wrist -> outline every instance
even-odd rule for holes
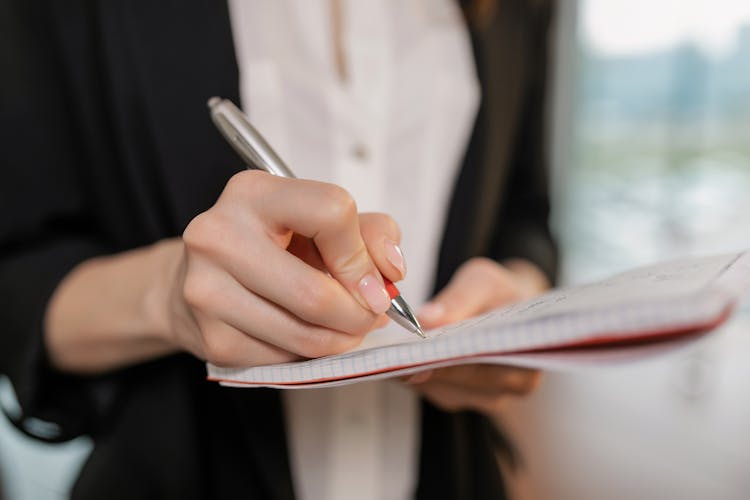
[[[51,364],[61,371],[84,374],[101,373],[171,353],[177,349],[168,337],[166,298],[169,290],[168,276],[179,261],[180,240],[177,245],[166,242],[112,255],[93,258],[79,264],[62,280],[50,299],[44,319],[45,341]]]
[[[152,245],[149,249],[150,275],[151,277],[142,296],[142,301],[140,306],[147,330],[157,339],[164,341],[171,345],[175,345],[172,333],[172,325],[170,312],[174,285],[176,282],[182,260],[183,244],[180,238],[174,238],[160,241]]]

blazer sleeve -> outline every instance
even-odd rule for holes
[[[527,59],[530,65],[525,83],[521,117],[512,154],[509,175],[502,200],[498,207],[495,229],[491,239],[488,255],[498,260],[516,257],[524,258],[538,265],[550,280],[554,283],[558,268],[558,253],[556,244],[551,232],[549,222],[550,213],[548,137],[550,128],[548,118],[551,31],[555,1],[537,0],[528,3],[532,19],[528,33],[529,38]]]
[[[97,237],[93,222],[87,218],[85,181],[80,170],[81,158],[76,146],[76,132],[67,102],[65,84],[44,2],[19,1],[0,2],[0,75],[0,166],[0,363],[0,372],[10,378],[24,414],[13,418],[21,430],[53,440],[60,440],[86,431],[101,407],[101,393],[106,392],[107,378],[81,378],[55,373],[47,364],[43,336],[43,319],[48,300],[62,278],[79,262],[107,252],[107,244]],[[40,426],[39,419],[57,424]]]

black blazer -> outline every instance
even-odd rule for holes
[[[210,124],[205,102],[215,94],[238,101],[238,76],[226,4],[217,0],[70,0],[0,1],[0,295],[0,371],[10,376],[26,414],[17,425],[28,432],[32,416],[58,424],[46,437],[60,440],[86,432],[97,443],[74,488],[73,498],[293,498],[279,394],[271,390],[232,390],[206,382],[203,364],[187,355],[177,355],[96,378],[73,377],[53,372],[46,364],[41,322],[48,298],[62,277],[76,264],[94,256],[126,250],[180,234],[191,218],[214,203],[225,182],[242,165]],[[436,276],[436,287],[441,287],[459,264],[473,255],[528,258],[553,276],[556,264],[555,251],[547,225],[548,210],[544,121],[548,34],[552,11],[551,0],[500,0],[490,24],[472,34],[484,97],[464,165],[456,185]],[[503,490],[492,444],[499,437],[488,420],[474,413],[445,413],[423,402],[419,498],[502,498]]]

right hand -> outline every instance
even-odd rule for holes
[[[214,206],[193,219],[184,232],[181,259],[169,281],[166,327],[171,342],[205,360],[221,366],[255,366],[340,353],[359,344],[365,334],[387,322],[384,312],[391,306],[381,275],[393,281],[403,279],[405,267],[398,263],[400,232],[396,223],[385,214],[358,214],[356,204],[345,190],[332,184],[303,180],[278,178],[260,171],[244,171],[233,176]]]

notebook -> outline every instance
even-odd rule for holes
[[[225,368],[208,364],[208,379],[224,385],[242,387],[311,388],[349,384],[369,380],[403,376],[430,368],[473,363],[488,363],[557,370],[599,367],[661,354],[694,342],[726,321],[750,286],[750,252],[684,259],[639,268],[596,282],[554,290],[530,300],[514,304],[471,319],[427,332],[428,339],[421,339],[395,326],[369,334],[357,349],[338,355],[290,363],[242,368]]]

